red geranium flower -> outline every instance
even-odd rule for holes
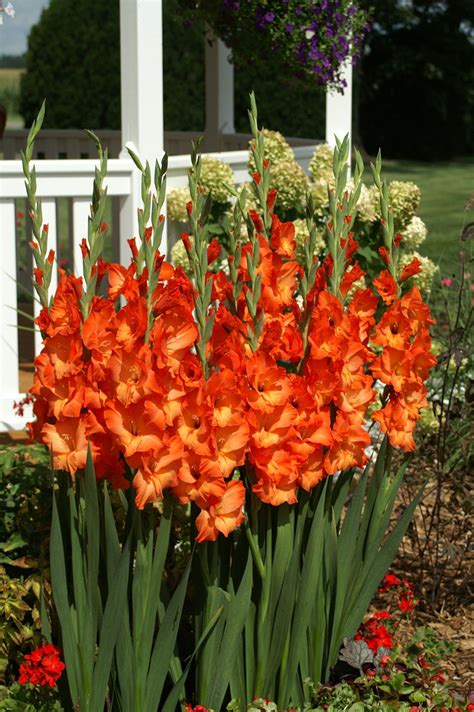
[[[20,665],[20,673],[18,681],[21,685],[29,683],[33,685],[47,686],[54,687],[57,681],[60,677],[65,667],[64,663],[60,660],[60,649],[50,643],[36,648],[29,654],[25,655],[25,662]]]

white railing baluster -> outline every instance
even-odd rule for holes
[[[17,263],[15,233],[15,200],[11,199],[0,199],[1,260],[0,265],[0,430],[15,429],[15,417],[13,409],[13,402],[20,399],[19,388],[18,330],[16,268]]]
[[[83,260],[81,248],[81,243],[82,239],[87,238],[88,230],[88,218],[90,214],[90,198],[73,198],[73,254],[74,274],[78,276],[83,274]]]

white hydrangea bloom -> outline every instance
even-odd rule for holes
[[[424,222],[419,217],[415,215],[404,229],[403,232],[403,239],[401,245],[402,248],[412,251],[417,249],[423,242],[426,239],[428,231]]]
[[[277,206],[284,210],[289,210],[298,208],[305,203],[305,197],[308,186],[308,180],[301,166],[294,160],[282,161],[276,164],[271,172],[271,185],[277,190]]]
[[[359,198],[357,205],[358,216],[361,221],[365,223],[370,224],[376,221],[380,212],[379,201],[379,195],[376,186],[371,186],[370,190],[363,184],[362,184]]]
[[[397,226],[402,228],[407,225],[411,221],[415,214],[420,202],[421,194],[420,188],[414,183],[410,181],[393,181],[389,183],[388,189],[389,205],[393,213],[394,220]]]
[[[180,238],[172,248],[171,253],[171,260],[172,264],[176,267],[180,267],[189,274],[191,272],[191,268],[186,250],[183,242]],[[193,237],[190,237],[191,242],[192,241]]]
[[[271,167],[282,161],[289,161],[294,160],[294,152],[285,138],[280,132],[267,129],[263,129],[264,139],[264,159],[269,161]],[[256,166],[252,148],[254,144],[253,138],[249,143],[249,156],[248,165],[250,174],[256,173]]]
[[[298,218],[294,221],[295,231],[295,239],[297,247],[297,254],[302,255],[303,253],[303,246],[309,238],[309,232],[305,219]],[[317,230],[316,237],[315,254],[318,255],[322,254],[326,248],[326,243],[324,238],[324,234],[322,230]]]
[[[438,270],[438,266],[428,257],[423,256],[416,252],[402,254],[400,257],[400,270],[411,262],[415,257],[421,262],[421,272],[411,277],[410,281],[419,288],[422,293],[426,294],[430,291],[433,279]]]
[[[319,178],[309,184],[309,190],[314,201],[315,213],[320,217],[324,217],[329,206],[328,191],[328,182],[323,178]]]
[[[234,187],[235,183],[235,178],[232,169],[230,165],[212,156],[202,156],[200,184],[205,193],[210,194],[212,199],[218,203],[227,203],[231,196],[227,186]]]
[[[314,180],[324,179],[326,181],[332,183],[334,182],[333,169],[333,159],[334,151],[327,143],[322,143],[317,145],[310,161],[309,168],[311,174]]]
[[[186,209],[186,205],[191,199],[190,193],[188,188],[176,188],[167,193],[166,200],[168,220],[171,220],[184,223],[188,221],[188,214]]]

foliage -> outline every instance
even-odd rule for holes
[[[0,69],[5,68],[22,68],[25,66],[26,58],[26,54],[18,55],[4,55],[6,54],[0,56]]]
[[[22,685],[15,683],[8,688],[0,687],[0,712],[63,712],[63,708],[57,699],[55,691],[50,688],[40,688],[29,685]]]
[[[0,672],[4,680],[10,680],[20,657],[32,640],[38,640],[40,625],[40,574],[46,565],[45,561],[51,513],[51,481],[49,452],[39,444],[0,447],[0,487],[3,493],[0,503],[0,618]]]
[[[382,146],[387,156],[421,159],[431,161],[472,153],[474,149],[473,137],[474,95],[473,91],[474,45],[472,39],[474,16],[472,4],[457,0],[435,3],[419,0],[409,3],[402,3],[391,0],[376,3],[366,0],[364,6],[374,6],[374,23],[361,64],[358,90],[360,94],[359,125],[362,142],[368,151],[374,153]]]
[[[439,637],[434,630],[428,627],[420,627],[415,629],[409,641],[403,646],[398,642],[375,666],[373,662],[364,663],[364,670],[357,674],[355,670],[352,676],[346,673],[344,680],[334,685],[313,688],[313,701],[307,712],[320,712],[327,710],[338,712],[349,710],[353,712],[399,710],[403,712],[411,712],[419,710],[461,709],[454,698],[443,674],[443,665],[447,655],[453,654],[453,646]]]
[[[44,553],[45,541],[48,537],[51,512],[51,489],[50,455],[44,446],[35,443],[27,445],[21,444],[0,447],[0,489],[4,493],[0,503],[0,548],[2,552],[0,563],[4,565],[25,565],[30,560],[41,559]],[[28,557],[24,557],[27,551]]]
[[[40,595],[41,587],[39,575],[30,575],[25,579],[8,575],[3,567],[0,567],[0,675],[2,680],[11,680],[22,653],[31,642],[39,640],[40,634]]]
[[[155,542],[155,524],[152,510],[147,518],[139,518],[137,510],[128,509],[125,532],[116,526],[107,487],[98,492],[90,451],[84,473],[77,477],[76,487],[64,481],[60,484],[58,497],[54,499],[51,535],[51,578],[55,608],[60,622],[70,699],[84,711],[97,712],[102,709],[105,700],[117,699],[121,709],[147,711],[163,710],[174,712],[190,666],[183,674],[179,661],[175,656],[175,646],[189,573],[189,565],[172,597],[165,589],[163,582],[163,568],[168,550],[172,509],[166,506],[162,514]],[[168,694],[163,694],[169,670],[176,683]],[[100,548],[106,553],[105,566],[101,566]]]
[[[255,537],[255,548],[262,565],[252,584],[245,571],[238,587],[239,574],[236,566],[224,589],[226,579],[219,567],[215,545],[208,545],[203,571],[210,571],[208,616],[235,590],[235,596],[203,648],[197,685],[198,699],[213,709],[222,709],[225,689],[224,681],[229,675],[231,695],[236,700],[250,699],[252,694],[267,695],[277,700],[279,709],[285,709],[289,704],[302,705],[308,691],[303,679],[327,680],[343,638],[354,634],[362,616],[400,540],[413,510],[406,510],[397,525],[384,541],[386,528],[403,470],[392,475],[382,497],[381,490],[386,451],[384,446],[369,480],[368,468],[356,486],[343,523],[340,518],[352,479],[350,472],[333,486],[330,479],[309,498],[302,495],[299,504],[292,510],[280,505],[278,513],[263,509],[258,516],[266,515],[267,523],[260,536],[256,535],[256,518],[250,518],[248,536]],[[241,647],[237,647],[234,656],[222,659],[227,641],[237,632],[230,627],[238,625],[238,613],[246,619]],[[209,672],[219,670],[218,680],[223,676],[222,684],[211,683]],[[366,484],[368,488],[365,505],[362,510]],[[226,557],[222,557],[220,567],[225,566]],[[242,605],[250,596],[250,604]]]
[[[432,293],[434,314],[437,318],[433,331],[438,359],[428,382],[432,409],[420,426],[420,434],[423,443],[420,458],[421,466],[428,462],[429,483],[426,495],[421,505],[422,516],[415,518],[410,533],[410,540],[416,565],[419,570],[419,582],[426,598],[435,607],[442,605],[442,586],[444,578],[455,579],[458,571],[464,566],[464,557],[470,547],[470,503],[469,492],[472,487],[472,475],[474,462],[473,425],[474,346],[472,325],[473,315],[473,283],[469,261],[470,245],[473,234],[472,224],[467,224],[462,233],[458,276],[443,278]],[[419,478],[415,472],[409,478],[408,500]]]
[[[312,685],[312,711],[373,710],[382,711],[396,709],[411,712],[420,709],[437,710],[455,705],[443,672],[446,658],[454,653],[454,645],[440,638],[434,630],[426,626],[415,628],[408,639],[402,620],[410,617],[417,604],[413,595],[414,585],[405,579],[401,580],[393,574],[387,574],[379,592],[385,606],[384,610],[377,611],[364,621],[354,638],[346,639],[339,656],[340,664],[335,668],[331,685],[318,686]]]
[[[30,126],[36,115],[38,106],[46,96],[48,103],[47,126],[59,129],[89,126],[112,129],[119,127],[120,113],[119,2],[95,2],[91,4],[88,0],[52,0],[42,12],[39,22],[33,27],[29,35],[25,74],[22,78],[21,89],[20,110],[25,120],[25,125]],[[95,41],[90,42],[91,35]]]
[[[273,56],[278,57],[287,73],[308,79],[325,86],[341,89],[346,85],[341,73],[341,67],[350,57],[354,63],[360,56],[364,37],[369,28],[367,14],[355,3],[349,3],[342,0],[330,0],[314,1],[304,4],[289,0],[280,0],[271,4],[244,0],[201,0],[197,3],[192,0],[180,0],[180,5],[191,17],[196,16],[205,22],[233,51],[234,60],[254,63],[261,68],[272,64]]]

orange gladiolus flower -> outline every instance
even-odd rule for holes
[[[270,412],[276,407],[284,404],[288,399],[291,393],[291,389],[290,382],[283,368],[276,366],[275,362],[265,354],[260,352],[248,359],[247,366],[248,389],[247,390],[247,401],[251,408],[255,410],[260,410],[264,412]]]
[[[355,466],[361,467],[367,462],[367,456],[364,449],[370,444],[370,437],[368,433],[360,424],[352,422],[341,413],[337,415],[335,423],[332,429],[333,442],[325,458],[324,465],[326,470],[329,474],[333,474],[339,470],[345,470]]]
[[[198,531],[197,541],[215,541],[221,532],[226,537],[244,521],[245,517],[243,511],[243,507],[245,499],[245,489],[243,484],[239,481],[232,480],[227,485],[223,495],[207,508],[203,508],[196,520],[196,524]]]
[[[145,505],[162,498],[165,489],[175,487],[178,483],[178,472],[181,465],[183,454],[183,445],[178,437],[174,437],[159,449],[154,451],[152,455],[145,455],[142,459],[142,465],[138,470],[133,480],[133,485],[136,491],[136,504],[139,509],[143,509]]]
[[[272,215],[272,230],[270,242],[271,246],[279,256],[290,259],[294,259],[296,246],[295,233],[295,225],[291,222],[282,223],[275,215]]]
[[[384,270],[379,277],[373,280],[373,284],[382,298],[385,304],[391,304],[396,299],[398,292],[398,286],[391,274],[386,270]]]
[[[93,457],[98,456],[98,450],[90,440],[90,435],[102,429],[91,415],[85,417],[67,418],[57,421],[54,425],[47,423],[42,427],[41,434],[43,442],[48,446],[53,455],[53,465],[55,469],[69,471],[73,476],[80,469],[84,469],[86,464],[88,445],[90,444]]]
[[[404,267],[403,268],[400,274],[400,283],[408,279],[412,276],[417,274],[421,272],[421,264],[420,260],[416,257],[414,257],[411,262]]]

